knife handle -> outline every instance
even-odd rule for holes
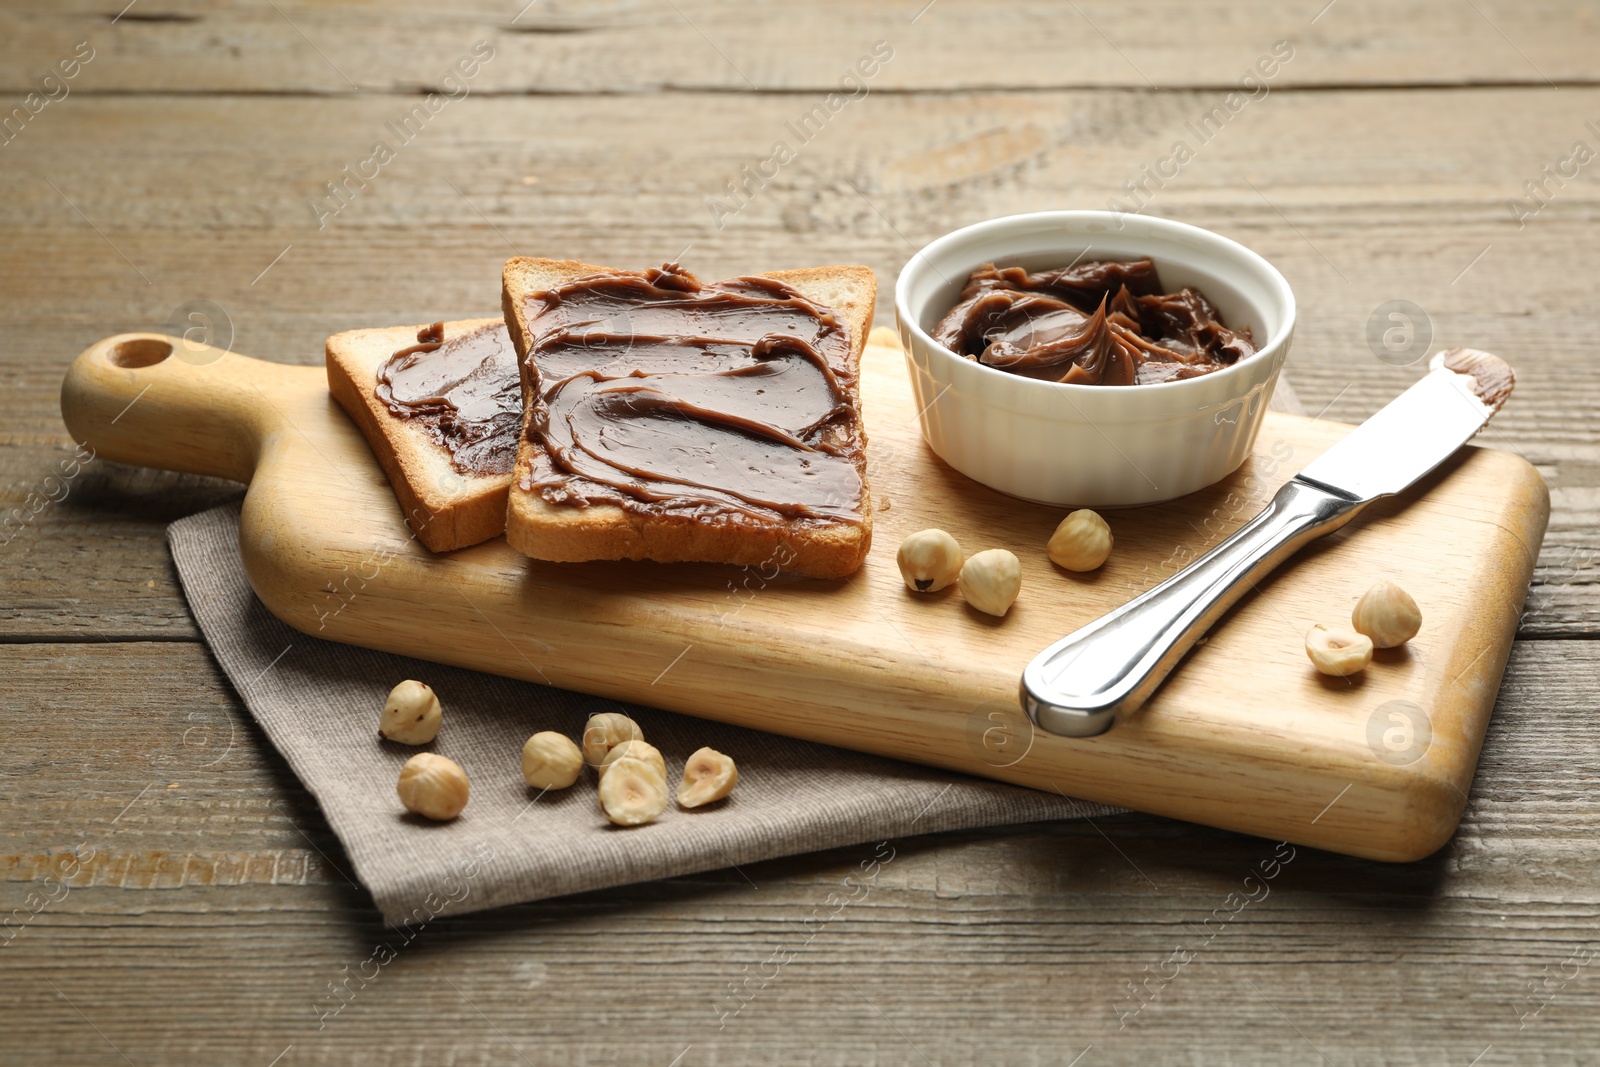
[[[1343,496],[1296,477],[1283,485],[1262,512],[1187,568],[1133,600],[1049,646],[1029,663],[1022,675],[1021,702],[1032,720],[1049,733],[1081,737],[1098,735],[1144,703],[1193,644],[1233,604],[1260,579],[1309,542],[1348,523],[1368,501]]]

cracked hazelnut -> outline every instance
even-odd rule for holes
[[[628,716],[620,713],[607,712],[594,715],[589,718],[582,737],[582,751],[585,762],[599,769],[609,751],[628,740],[643,739],[642,731],[634,720]]]
[[[409,745],[424,745],[436,739],[442,720],[442,709],[434,691],[427,684],[414,680],[405,680],[392,689],[381,713],[379,731],[383,737],[396,742]]]
[[[1414,599],[1399,586],[1389,581],[1380,581],[1369,588],[1354,608],[1351,619],[1353,628],[1359,633],[1368,636],[1376,648],[1393,648],[1413,638],[1420,631],[1421,619],[1420,610]]]
[[[1372,660],[1373,642],[1367,636],[1349,630],[1328,628],[1318,623],[1306,634],[1305,647],[1308,656],[1318,671],[1331,676],[1348,676],[1364,670]]]
[[[1114,540],[1109,526],[1101,516],[1092,510],[1084,509],[1072,512],[1062,520],[1048,541],[1047,550],[1050,559],[1059,566],[1075,572],[1091,571],[1103,565],[1112,550]]]
[[[907,588],[917,592],[931,592],[943,589],[958,580],[964,560],[963,551],[954,537],[941,529],[926,529],[909,535],[902,541],[897,554],[897,562]]]
[[[722,799],[729,795],[738,781],[738,773],[733,759],[709,747],[702,747],[691,755],[686,762],[677,795],[678,804],[687,809],[697,808]]]
[[[959,579],[961,593],[968,603],[979,610],[995,616],[1004,616],[1018,597],[1021,585],[1020,562],[1014,553],[1004,549],[989,549],[970,557],[961,568]]]
[[[668,798],[668,788],[664,776],[658,773],[652,764],[642,759],[627,757],[615,761],[608,767],[599,784],[598,797],[602,811],[611,822],[620,826],[636,826],[652,821],[664,812]]]
[[[566,735],[552,731],[542,731],[531,736],[524,745],[521,757],[522,769],[527,785],[542,789],[563,789],[571,786],[580,775],[584,761],[579,747]]]
[[[464,770],[451,759],[432,753],[419,753],[408,760],[401,769],[397,786],[399,798],[407,810],[436,821],[448,821],[459,815],[469,800],[469,783]]]

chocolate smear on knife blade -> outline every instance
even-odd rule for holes
[[[1440,367],[1471,378],[1473,392],[1492,414],[1497,413],[1512,393],[1515,385],[1515,374],[1510,365],[1495,355],[1479,350],[1464,348],[1456,348],[1439,352],[1431,362],[1431,367]]]

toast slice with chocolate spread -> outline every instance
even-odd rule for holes
[[[353,330],[334,335],[325,343],[329,391],[355,422],[387,475],[408,525],[424,545],[435,552],[449,551],[494,538],[504,531],[507,495],[521,420],[521,395],[516,356],[502,318],[483,318],[413,326]]]
[[[874,311],[877,284],[869,267],[843,266],[788,270],[706,284],[672,264],[652,271],[622,271],[578,262],[518,257],[504,265],[504,313],[520,362],[525,413],[505,522],[508,543],[532,558],[567,562],[622,559],[715,562],[772,567],[815,577],[837,578],[857,570],[871,545],[871,515],[858,370]]]

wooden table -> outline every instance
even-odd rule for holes
[[[12,122],[0,151],[1,352],[0,557],[0,911],[13,917],[0,934],[0,1061],[20,1063],[468,1064],[1295,1063],[1563,1064],[1592,1061],[1600,1041],[1600,593],[1600,443],[1592,151],[1600,145],[1597,13],[1579,2],[1325,0],[819,3],[799,7],[682,1],[326,3],[67,0],[0,11],[0,69]],[[1421,337],[1380,339],[1391,300],[1442,343],[1499,351],[1519,367],[1519,392],[1485,438],[1529,457],[1551,482],[1555,513],[1461,832],[1432,859],[1399,868],[1299,850],[1262,899],[1241,904],[1244,878],[1275,853],[1271,843],[1142,816],[897,840],[876,889],[810,936],[800,925],[874,848],[848,849],[437,922],[318,1028],[330,984],[360,971],[385,932],[312,800],[252,726],[197,637],[162,541],[166,522],[238,496],[230,484],[75,460],[55,400],[65,364],[101,335],[180,322],[258,355],[311,364],[337,329],[494,312],[500,261],[513,251],[636,265],[676,256],[707,276],[837,260],[872,264],[885,288],[917,245],[961,223],[1020,210],[1105,206],[1112,200],[1226,232],[1278,263],[1298,292],[1301,323],[1288,371],[1312,413],[1359,421],[1416,376]],[[878,42],[877,65],[830,99]],[[444,83],[463,57],[475,76]]]

